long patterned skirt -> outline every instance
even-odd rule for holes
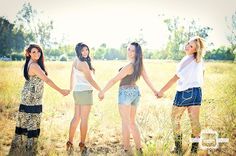
[[[37,140],[39,136],[40,132],[40,123],[41,119],[42,105],[27,105],[21,104],[17,116],[17,120],[16,124],[15,135],[12,141],[11,148],[9,154],[10,155],[36,155],[37,153]]]

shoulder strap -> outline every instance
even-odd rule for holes
[[[28,65],[27,69],[27,73],[29,71],[30,65],[34,62],[30,62]]]

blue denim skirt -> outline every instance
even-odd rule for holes
[[[195,88],[190,88],[186,90],[182,91],[177,91],[175,97],[173,105],[176,106],[181,107],[192,106],[201,105],[202,99],[202,92],[200,87],[193,87]]]

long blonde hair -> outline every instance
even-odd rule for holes
[[[206,49],[205,44],[205,40],[202,38],[198,36],[196,36],[190,39],[190,40],[195,42],[196,44],[196,52],[194,53],[194,57],[197,63],[199,63],[204,55],[205,55],[205,47]]]

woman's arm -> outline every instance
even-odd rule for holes
[[[101,91],[101,89],[94,79],[93,78],[91,74],[91,72],[87,63],[85,62],[81,62],[80,65],[81,65],[80,68],[85,75],[85,77],[92,86],[99,91]]]
[[[33,62],[29,69],[29,72],[35,75],[41,79],[51,87],[60,93],[65,96],[69,94],[69,90],[64,90],[58,87],[51,79],[46,76],[44,72],[40,67],[38,64],[34,63]]]
[[[146,83],[154,93],[156,96],[157,92],[154,87],[148,76],[144,67],[143,68],[142,73],[141,74],[143,78]]]
[[[132,69],[131,67],[133,66],[130,64],[122,68],[120,72],[114,77],[109,81],[108,82],[105,86],[103,90],[101,92],[105,93],[105,92],[111,88],[116,82],[122,79],[127,75],[129,74]]]
[[[161,87],[163,88],[158,92],[158,97],[162,97],[165,91],[167,91],[179,78],[176,74],[163,86],[165,87]]]

